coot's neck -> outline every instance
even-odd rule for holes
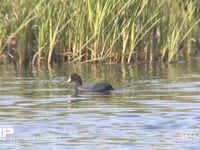
[[[75,81],[76,86],[81,86],[82,84],[82,80],[80,79],[77,81]]]

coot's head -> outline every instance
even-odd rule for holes
[[[80,76],[78,74],[74,73],[70,75],[67,82],[75,82],[77,86],[78,85],[82,85],[82,81]]]

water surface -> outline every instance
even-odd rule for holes
[[[187,62],[189,63],[162,64],[164,63],[129,65],[83,65],[55,66],[51,71],[44,68],[28,69],[18,69],[12,65],[4,65],[0,66],[0,122],[1,128],[6,127],[9,125],[14,128],[14,133],[7,136],[5,141],[0,141],[1,148],[6,149],[91,149],[146,149],[199,149],[200,135],[200,117],[199,113],[200,103],[200,64],[197,62]],[[79,73],[85,82],[100,82],[107,81],[111,83],[115,89],[112,93],[105,95],[82,95],[74,96],[74,84],[70,84],[66,83],[66,77],[73,72]]]

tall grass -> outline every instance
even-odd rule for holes
[[[59,1],[37,0],[30,1],[20,0],[4,0],[0,10],[0,46],[1,62],[9,61],[14,62],[20,65],[27,64],[38,65],[45,64],[50,67],[54,62],[61,63],[82,62],[80,63],[92,62],[115,63],[128,63],[139,62],[166,61],[170,62],[177,61],[193,54],[195,50],[193,41],[198,34],[200,23],[200,2],[197,0],[142,0],[125,0],[121,1],[115,0],[87,0],[79,1],[63,0]]]

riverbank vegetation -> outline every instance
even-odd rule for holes
[[[198,54],[200,50],[200,1],[196,0],[124,0],[120,1],[116,0],[83,0],[79,1],[63,0],[52,1],[46,0],[34,0],[30,1],[22,0],[5,0],[1,3],[0,16],[0,57],[1,63],[13,62],[19,65],[30,64],[37,66],[44,64],[50,66],[54,63],[66,63],[79,62],[83,63],[90,62],[115,63],[125,63],[144,62],[161,61],[172,62],[187,58]]]

